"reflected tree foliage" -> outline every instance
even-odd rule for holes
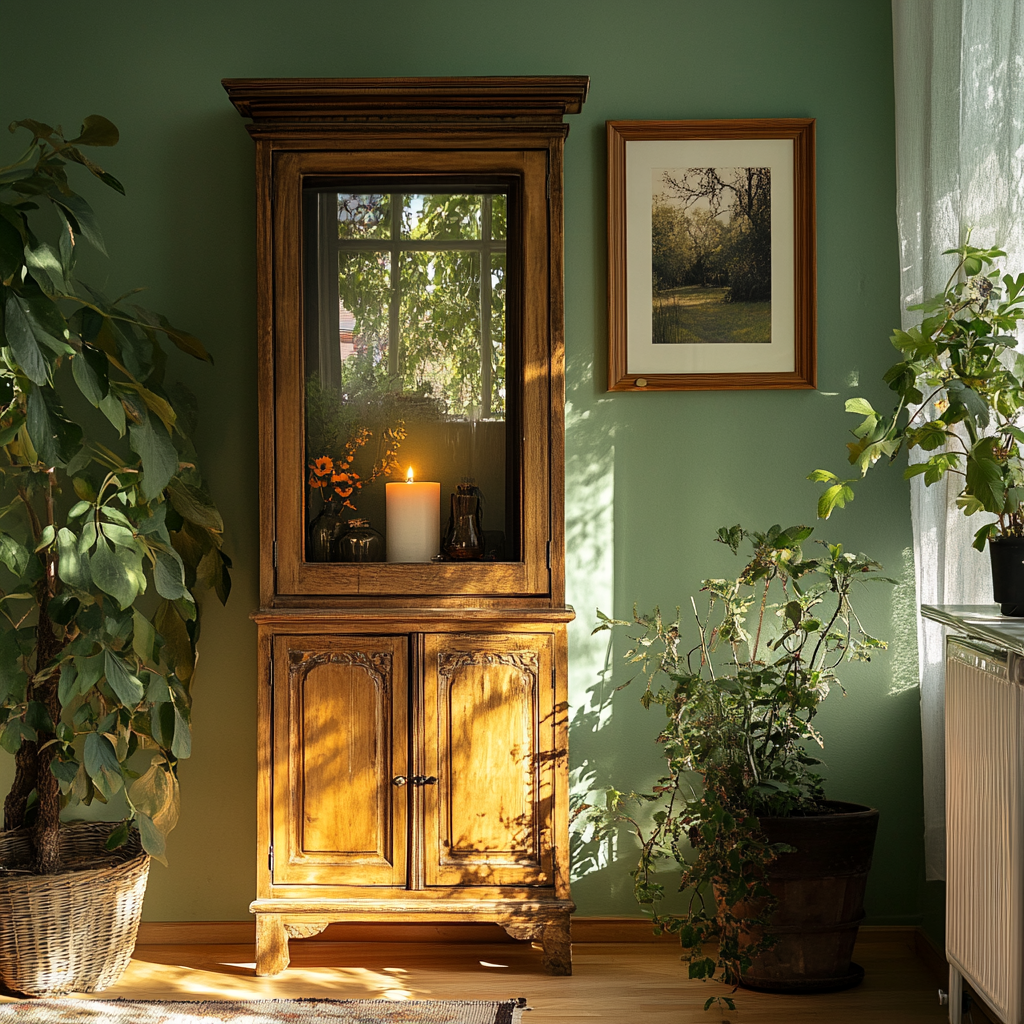
[[[339,238],[357,240],[379,239],[387,245],[369,252],[365,247],[340,253],[338,278],[340,303],[354,319],[352,334],[355,350],[342,366],[343,393],[367,377],[367,358],[379,383],[388,390],[423,396],[452,418],[505,418],[505,340],[506,262],[503,247],[487,244],[505,239],[507,210],[505,196],[434,194],[416,196],[376,195],[338,196]]]

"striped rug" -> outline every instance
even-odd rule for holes
[[[162,1024],[211,1024],[222,1021],[232,1024],[521,1024],[524,999],[513,999],[501,1002],[483,1001],[448,1001],[348,1000],[342,1001],[307,999],[287,1000],[165,1001],[114,1000],[61,998],[57,999],[31,999],[0,1004],[0,1024]]]

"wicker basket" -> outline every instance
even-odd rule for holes
[[[10,989],[33,997],[100,990],[117,983],[129,963],[135,943],[149,871],[149,856],[142,852],[138,833],[133,830],[127,843],[112,854],[103,847],[113,825],[104,822],[61,825],[61,858],[73,868],[64,873],[50,876],[8,874],[2,868],[32,862],[32,846],[25,829],[0,835],[0,981]],[[115,863],[89,868],[88,861],[115,858]],[[74,870],[74,861],[84,861],[83,869]]]

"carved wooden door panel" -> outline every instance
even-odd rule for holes
[[[407,775],[407,639],[403,637],[324,637],[278,636],[274,640],[273,882],[278,883],[405,886],[407,878],[408,788],[393,784],[393,778]]]
[[[423,774],[437,777],[437,784],[421,786],[424,827],[424,879],[427,886],[551,885],[552,877],[551,827],[555,737],[553,708],[552,637],[544,634],[435,634],[424,637],[424,704],[422,746]]]

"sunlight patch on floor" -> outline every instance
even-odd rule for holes
[[[263,997],[290,998],[294,993],[331,998],[379,998],[403,1001],[413,998],[413,992],[397,974],[404,969],[373,970],[363,967],[291,967],[277,977],[263,978],[255,976],[255,962],[224,960],[204,967],[155,963],[133,960],[117,988],[119,995],[130,990],[132,998],[165,998],[169,986],[182,998],[197,996],[221,999]]]

